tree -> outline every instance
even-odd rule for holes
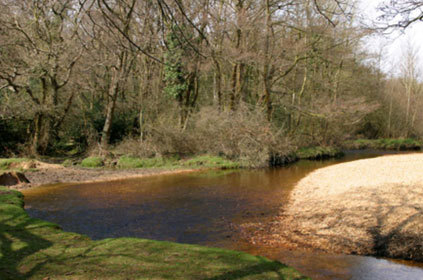
[[[33,154],[44,153],[51,144],[52,136],[57,137],[57,133],[72,105],[75,91],[70,90],[71,79],[74,69],[83,52],[83,48],[77,43],[79,19],[84,7],[84,1],[75,2],[71,0],[63,1],[16,1],[2,0],[0,4],[3,12],[0,19],[1,33],[0,82],[23,100],[28,100],[32,103],[29,109],[33,114],[34,119],[31,149]]]
[[[421,79],[421,74],[417,66],[419,61],[417,49],[410,44],[409,42],[403,55],[404,58],[400,68],[401,70],[401,82],[404,88],[405,92],[406,105],[405,112],[405,137],[409,137],[410,131],[414,126],[415,119],[418,112],[418,103],[421,93],[422,89],[418,79]],[[412,105],[414,105],[415,109],[412,109]]]
[[[383,13],[380,18],[381,22],[379,23],[382,28],[390,30],[397,28],[407,28],[415,23],[423,21],[423,1],[419,0],[407,0],[401,1],[389,0],[391,1],[386,1],[379,5],[379,10]]]
[[[100,144],[103,149],[106,149],[109,143],[116,103],[118,95],[122,91],[130,73],[133,69],[133,64],[137,56],[137,52],[132,44],[125,39],[132,37],[132,23],[134,20],[134,16],[137,0],[121,0],[111,3],[105,0],[97,0],[97,6],[92,6],[90,18],[92,26],[97,30],[97,35],[95,38],[100,56],[99,58],[103,61],[98,64],[104,71],[107,85],[106,98],[107,102],[104,123],[102,131]]]

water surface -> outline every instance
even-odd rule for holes
[[[313,279],[423,279],[423,267],[414,262],[404,262],[366,257],[314,253],[256,246],[243,240],[238,229],[241,224],[271,219],[287,201],[296,182],[315,169],[345,161],[380,155],[380,152],[350,152],[344,159],[325,161],[302,161],[284,168],[272,169],[232,171],[213,171],[142,178],[109,182],[85,184],[67,184],[46,186],[24,192],[27,212],[32,216],[57,223],[65,230],[85,234],[94,239],[114,237],[137,237],[235,249],[272,258],[292,266]]]

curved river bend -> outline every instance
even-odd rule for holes
[[[275,169],[231,171],[218,171],[150,177],[101,183],[52,185],[24,191],[26,208],[30,216],[58,223],[64,230],[81,233],[96,239],[115,237],[136,237],[204,245],[245,251],[275,259],[292,266],[304,274],[316,279],[423,279],[423,264],[366,257],[314,253],[256,246],[245,242],[239,230],[239,225],[270,219],[288,199],[290,192],[298,181],[308,173],[318,168],[341,162],[380,155],[380,152],[349,153],[343,159],[326,161],[302,161],[287,167]]]

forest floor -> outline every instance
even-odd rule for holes
[[[309,279],[302,276],[295,270],[278,262],[240,252],[190,245],[133,238],[122,238],[94,241],[83,235],[62,231],[57,225],[29,217],[23,208],[23,197],[21,193],[0,187],[0,279],[79,279],[201,279],[206,280],[241,279]]]
[[[289,203],[282,208],[279,215],[263,230],[262,224],[259,232],[251,237],[253,243],[260,243],[274,247],[281,246],[294,249],[299,248],[320,249],[324,251],[349,254],[370,255],[423,261],[423,191],[423,153],[418,153],[402,155],[391,155],[339,164],[316,170],[298,182],[291,195]]]

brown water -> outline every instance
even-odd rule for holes
[[[423,279],[423,266],[412,262],[398,262],[390,260],[367,257],[313,253],[297,251],[293,252],[278,248],[265,248],[246,243],[242,238],[238,226],[242,224],[270,219],[287,200],[294,184],[308,173],[318,168],[345,161],[376,156],[380,152],[368,152],[364,153],[350,153],[343,159],[320,162],[302,161],[287,167],[274,169],[231,171],[217,171],[161,176],[101,183],[83,184],[66,184],[42,187],[24,192],[27,212],[32,216],[57,223],[65,230],[85,234],[94,239],[113,237],[137,237],[235,249],[272,258],[292,266],[313,279]]]

